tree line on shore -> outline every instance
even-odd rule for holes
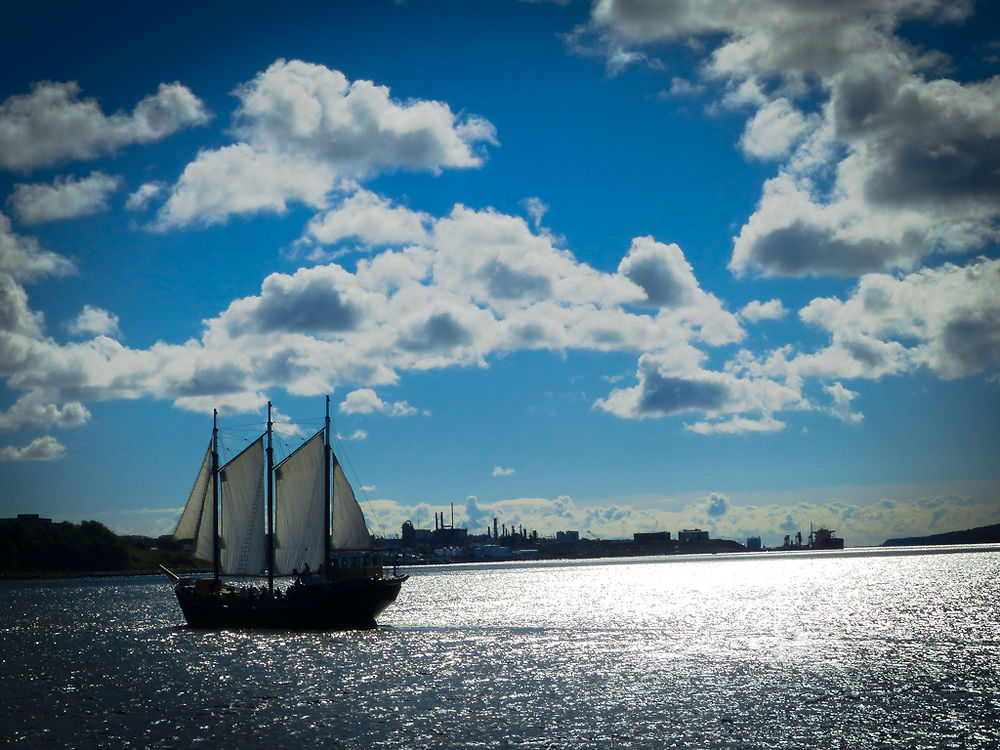
[[[946,532],[925,536],[887,539],[882,546],[949,545],[958,544],[983,544],[1000,542],[1000,523],[966,530]]]
[[[119,536],[97,521],[89,520],[80,523],[62,522],[55,523],[33,516],[0,520],[0,575],[27,575],[61,573],[108,572],[154,569],[161,563],[168,566],[191,566],[191,560],[170,537],[153,538],[138,536]]]

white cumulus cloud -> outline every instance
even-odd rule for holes
[[[106,210],[109,198],[119,187],[122,181],[120,177],[107,175],[101,172],[94,172],[86,178],[60,177],[50,184],[17,184],[8,201],[22,223],[29,224],[68,219],[95,214]]]
[[[0,364],[10,389],[43,394],[49,404],[147,396],[172,400],[179,408],[203,410],[219,405],[230,411],[259,410],[268,390],[279,386],[298,396],[350,389],[341,407],[347,413],[404,415],[418,412],[407,401],[383,402],[374,389],[397,384],[404,372],[465,366],[488,367],[492,357],[523,350],[626,352],[639,359],[633,383],[621,383],[593,405],[625,419],[682,417],[689,432],[715,435],[782,430],[786,411],[809,410],[854,420],[848,381],[927,367],[943,377],[960,377],[996,366],[996,261],[983,260],[902,275],[867,274],[849,299],[817,298],[800,312],[800,322],[829,332],[831,345],[811,353],[785,346],[759,356],[742,349],[723,364],[712,364],[711,352],[744,341],[743,323],[777,318],[787,314],[781,300],[753,301],[734,314],[702,284],[681,248],[646,236],[633,239],[614,272],[603,271],[577,260],[561,239],[523,217],[457,205],[440,217],[415,211],[370,192],[357,190],[317,219],[315,229],[333,243],[360,242],[373,248],[350,270],[336,261],[267,276],[256,293],[235,300],[206,322],[199,338],[135,349],[118,342],[118,319],[105,309],[87,306],[69,328],[89,340],[61,344],[45,336],[43,317],[30,306],[24,284],[42,276],[72,272],[73,263],[41,248],[35,239],[14,234],[0,213]]]
[[[835,416],[846,422],[853,423],[857,423],[861,422],[863,418],[863,413],[851,411],[851,402],[856,398],[858,394],[846,388],[838,381],[830,385],[823,388],[831,398],[833,402],[830,412]]]
[[[684,346],[667,352],[641,355],[637,375],[638,385],[613,390],[607,397],[594,402],[596,407],[625,418],[662,417],[694,412],[704,414],[707,419],[690,427],[696,433],[772,431],[784,425],[771,415],[782,410],[810,408],[796,383],[790,381],[782,382],[767,376],[749,376],[727,371],[719,372],[702,368],[704,355],[692,347]]]
[[[366,244],[377,246],[420,244],[428,240],[427,227],[431,217],[393,204],[386,198],[364,190],[359,190],[345,199],[334,209],[319,215],[310,222],[307,230],[308,238],[322,245],[332,244],[347,238],[356,238]]]
[[[1000,299],[996,291],[1000,286],[1000,260],[979,259],[965,266],[948,264],[899,277],[873,273],[862,278],[852,295],[848,299],[816,298],[799,313],[803,320],[831,333],[831,345],[823,351],[793,359],[790,366],[805,374],[819,374],[836,377],[868,377],[925,367],[944,378],[958,378],[1000,367]]]
[[[80,97],[81,89],[76,82],[43,82],[35,85],[30,94],[13,95],[0,103],[0,167],[12,170],[28,170],[75,160],[92,159],[133,143],[148,143],[162,139],[183,128],[206,123],[209,117],[203,103],[188,89],[179,83],[160,84],[158,91],[137,103],[132,112],[104,115],[96,99]]]
[[[115,337],[120,336],[118,316],[103,309],[89,305],[85,305],[78,316],[66,326],[71,334],[82,336],[93,335],[103,335]]]
[[[363,388],[350,392],[340,404],[341,411],[348,414],[364,414],[379,413],[391,416],[407,416],[417,413],[416,409],[404,401],[400,401],[392,403],[384,401],[378,397],[373,389]]]
[[[0,412],[0,430],[11,431],[22,431],[30,429],[48,429],[52,427],[68,428],[81,426],[89,420],[91,415],[88,409],[79,402],[66,403],[61,407],[57,404],[47,402],[39,395],[34,392],[21,396],[6,412]]]
[[[772,299],[766,302],[755,300],[750,302],[740,310],[740,316],[745,320],[749,322],[754,323],[764,320],[774,320],[782,318],[787,314],[787,310],[779,299]]]
[[[166,187],[162,182],[150,182],[144,183],[129,195],[125,204],[125,208],[132,211],[136,211],[145,209],[151,201],[163,192]]]
[[[31,281],[47,275],[62,275],[73,273],[76,269],[75,264],[64,256],[43,249],[34,237],[19,235],[13,232],[11,223],[8,217],[0,212],[0,273],[22,281]]]
[[[784,97],[768,102],[760,108],[748,123],[741,139],[741,145],[746,154],[763,159],[772,159],[782,157],[788,154],[796,142],[809,126],[807,118]]]
[[[283,211],[291,200],[321,208],[327,194],[342,186],[350,190],[351,181],[387,171],[479,167],[483,161],[482,145],[496,142],[493,125],[481,117],[455,115],[446,103],[426,100],[394,101],[388,88],[363,80],[351,82],[339,71],[297,60],[279,60],[235,91],[239,104],[234,117],[234,132],[240,141],[220,149],[203,151],[188,165],[159,214],[158,225],[163,228],[195,222],[216,224],[233,214],[262,211]]]
[[[63,457],[66,451],[65,447],[56,439],[50,436],[43,436],[22,447],[8,446],[0,449],[0,462],[41,461],[55,460]]]
[[[995,178],[1000,161],[1000,77],[960,81],[948,76],[948,56],[936,50],[917,47],[895,33],[902,24],[976,23],[974,3],[942,0],[877,0],[832,4],[758,0],[734,4],[725,0],[682,0],[666,3],[601,0],[594,4],[589,31],[613,68],[631,52],[634,60],[646,59],[665,42],[703,51],[703,82],[718,92],[721,105],[751,110],[740,143],[746,155],[779,161],[779,173],[764,184],[760,202],[737,236],[730,267],[734,272],[797,276],[823,274],[850,276],[894,269],[913,270],[927,255],[969,251],[999,239],[1000,195]]]

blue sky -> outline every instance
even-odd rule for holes
[[[828,10],[795,3],[608,2],[346,2],[117,8],[106,16],[69,2],[11,9],[0,36],[0,465],[0,515],[31,511],[67,521],[94,518],[121,532],[170,532],[192,483],[218,407],[226,450],[234,455],[262,425],[268,398],[278,410],[284,452],[318,425],[326,393],[373,530],[395,533],[406,518],[429,527],[434,512],[456,503],[456,522],[480,531],[492,517],[547,533],[574,528],[603,538],[699,526],[727,538],[761,534],[769,544],[814,522],[837,528],[851,545],[999,522],[1000,210],[1000,44],[996,12],[982,3],[870,0]]]

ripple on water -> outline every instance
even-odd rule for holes
[[[184,628],[170,588],[158,578],[0,583],[3,604],[0,720],[17,747],[239,747],[261,743],[352,748],[524,747],[646,748],[995,747],[1000,698],[999,550],[970,554],[716,557],[552,564],[474,565],[417,570],[374,631],[333,633],[195,631]]]

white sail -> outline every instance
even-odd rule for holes
[[[214,484],[212,472],[212,447],[210,442],[199,472],[174,534],[176,540],[191,540],[195,541],[194,556],[202,560],[211,562],[213,557],[212,521],[212,509],[214,490]]]
[[[352,488],[338,462],[334,461],[333,474],[333,516],[332,549],[367,549],[372,545],[362,510],[356,499]]]
[[[324,548],[327,498],[325,468],[326,454],[324,431],[320,431],[302,445],[275,468],[275,573],[280,575],[302,570],[306,564],[315,572],[324,561]]]
[[[266,536],[264,514],[265,470],[263,459],[263,438],[260,437],[220,470],[221,508],[221,569],[223,573],[234,575],[262,575],[266,569]]]

